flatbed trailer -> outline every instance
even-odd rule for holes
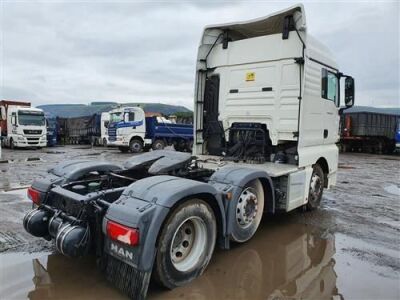
[[[80,257],[90,253],[96,256],[99,267],[114,285],[134,299],[145,299],[150,279],[169,289],[187,284],[203,273],[211,259],[215,247],[228,250],[233,243],[244,243],[254,236],[264,215],[291,211],[297,208],[313,210],[319,207],[324,189],[335,185],[338,165],[339,86],[341,78],[345,78],[345,105],[350,108],[354,102],[354,79],[340,72],[328,50],[307,33],[303,5],[298,5],[256,20],[205,27],[201,40],[197,57],[194,107],[194,141],[192,153],[158,150],[129,157],[122,166],[111,162],[83,160],[64,162],[49,170],[48,177],[35,180],[27,194],[38,207],[24,217],[24,227],[32,235],[54,240],[58,252],[71,257]],[[136,121],[135,116],[124,113],[124,123]]]

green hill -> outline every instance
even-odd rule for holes
[[[73,117],[78,117],[91,115],[96,113],[100,113],[109,111],[117,106],[119,104],[116,102],[108,102],[93,102],[88,105],[82,104],[56,104],[42,105],[37,107],[44,110],[46,114],[47,114],[53,117],[57,116],[66,118]],[[139,106],[143,108],[147,112],[158,112],[162,114],[167,115],[183,113],[189,113],[193,112],[185,107],[173,105],[158,103],[121,103],[122,106]]]

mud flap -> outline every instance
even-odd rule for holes
[[[144,272],[137,269],[115,258],[110,255],[107,255],[106,262],[106,277],[108,281],[109,281],[121,291],[132,299],[142,300],[146,298],[146,296],[151,276],[151,272]]]

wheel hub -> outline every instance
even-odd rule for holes
[[[206,226],[203,220],[197,217],[191,217],[186,220],[179,226],[174,235],[172,241],[170,251],[170,255],[172,263],[177,270],[182,271],[187,271],[195,267],[204,251],[207,240],[207,231]]]
[[[187,222],[181,226],[178,231],[173,242],[172,247],[172,260],[174,263],[178,263],[182,261],[187,257],[191,250],[193,246],[195,232],[194,227],[192,222]]]
[[[242,227],[246,227],[250,226],[253,221],[254,221],[258,211],[258,201],[256,193],[252,189],[248,188],[242,192],[239,198],[236,210],[236,217],[238,224]]]

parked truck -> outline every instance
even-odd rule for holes
[[[355,111],[349,111],[344,113],[341,117],[341,136],[340,145],[343,152],[351,151],[372,153],[387,154],[393,153],[396,148],[396,133],[398,129],[398,125],[400,118],[400,114],[395,112],[391,113],[383,111],[378,108],[369,108]]]
[[[59,126],[57,120],[57,118],[45,114],[46,119],[47,137],[47,146],[50,147],[56,146],[59,141],[57,139],[59,130]]]
[[[58,118],[58,124],[60,132],[65,143],[70,144],[85,144],[102,145],[101,124],[102,123],[100,114],[94,114],[92,115],[79,117],[67,118]]]
[[[100,140],[99,144],[104,145],[102,146],[107,146],[108,142],[108,128],[110,121],[110,115],[108,112],[104,112],[102,113],[101,114],[100,131],[101,137],[100,135]]]
[[[144,150],[148,150],[151,148],[154,150],[160,150],[169,145],[173,145],[177,151],[191,151],[193,140],[193,124],[186,124],[174,123],[160,116],[150,116],[146,117],[142,108],[138,107],[120,107],[110,111],[110,123],[108,127],[108,145],[113,146],[117,146],[122,152],[126,152],[130,151],[134,153],[138,153]]]
[[[265,213],[288,212],[301,207],[307,210],[313,210],[319,207],[324,189],[333,186],[336,182],[338,163],[338,150],[339,106],[342,101],[339,95],[340,79],[344,78],[345,88],[344,102],[347,108],[354,104],[354,79],[340,72],[328,49],[308,34],[303,6],[298,5],[271,15],[250,21],[209,26],[204,29],[198,51],[196,70],[194,109],[194,142],[192,154],[165,150],[153,151],[128,158],[123,165],[111,162],[83,160],[63,162],[49,170],[48,178],[35,179],[27,194],[37,207],[26,215],[23,222],[26,230],[35,236],[53,239],[59,252],[70,257],[78,257],[91,253],[97,257],[99,266],[109,280],[135,300],[145,298],[150,279],[169,289],[186,284],[202,274],[210,261],[215,247],[229,249],[233,243],[244,243],[254,236]],[[144,119],[119,117],[130,122],[142,122],[131,126],[142,127]]]
[[[47,135],[45,118],[43,110],[37,108],[33,108],[29,102],[2,100],[0,102],[0,124],[1,132],[0,136],[2,144],[7,147],[14,148],[19,147],[17,148],[35,147],[39,148],[47,146],[47,140],[46,133]]]

